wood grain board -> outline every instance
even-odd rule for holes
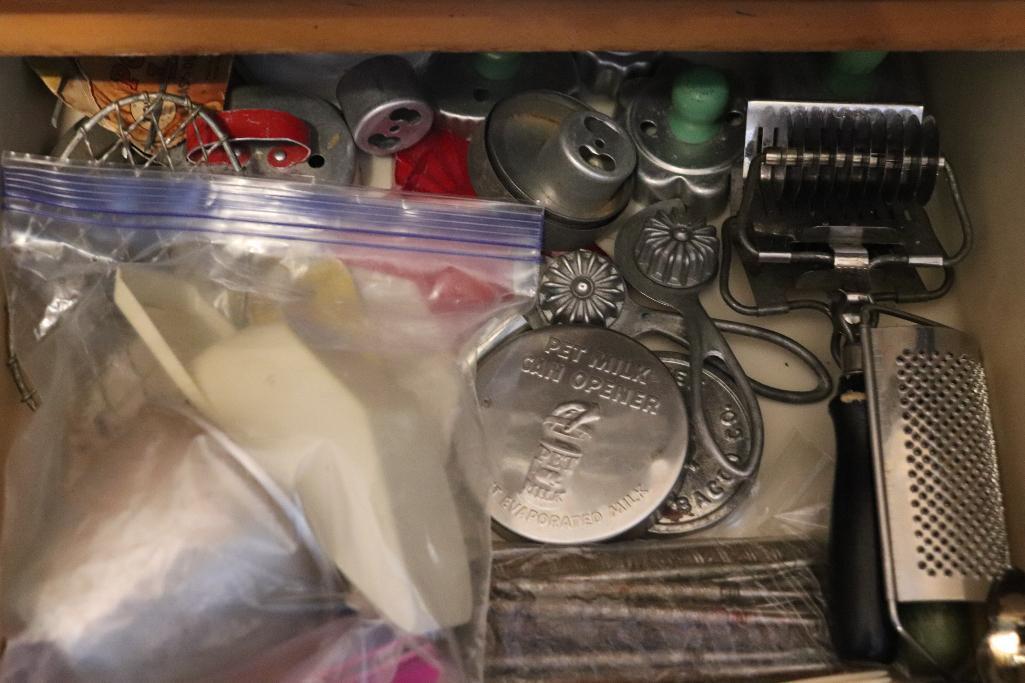
[[[12,55],[128,54],[348,51],[649,49],[694,50],[834,50],[843,49],[960,50],[1025,49],[1025,2],[1001,0],[296,0],[136,0],[130,3],[107,0],[3,0],[0,4],[0,53]]]

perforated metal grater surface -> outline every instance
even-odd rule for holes
[[[871,329],[865,337],[866,377],[870,404],[884,549],[888,556],[894,597],[898,602],[938,600],[984,601],[991,582],[1010,565],[998,466],[984,370],[974,339],[956,330],[942,327],[905,326]]]

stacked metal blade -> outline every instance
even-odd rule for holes
[[[932,116],[920,118],[907,111],[870,109],[844,110],[796,107],[777,111],[765,118],[756,137],[757,148],[763,152],[772,147],[785,156],[785,163],[762,167],[761,182],[764,196],[773,203],[795,206],[827,206],[837,203],[847,206],[870,207],[909,203],[926,204],[934,190],[939,160],[938,131]]]
[[[810,541],[670,541],[660,540],[582,547],[521,546],[495,549],[488,629],[487,681],[723,681],[728,680],[775,681],[834,671],[840,668],[830,645],[819,573],[822,568],[822,547]]]

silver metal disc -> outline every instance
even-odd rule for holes
[[[354,127],[353,136],[360,149],[378,156],[393,154],[408,148],[420,141],[430,131],[434,114],[428,103],[411,97],[391,99],[366,112]]]
[[[580,249],[566,253],[550,260],[541,275],[537,297],[538,310],[546,322],[558,324],[583,324],[609,326],[618,318],[623,308],[626,296],[626,284],[609,258],[594,251]]]
[[[650,533],[662,535],[688,533],[704,529],[719,522],[731,514],[744,500],[753,483],[751,479],[742,480],[725,471],[713,458],[692,439],[683,473],[674,491],[659,512],[658,522],[649,529]],[[719,371],[705,365],[702,378],[705,400],[704,409],[707,421],[713,432],[713,436],[720,449],[740,467],[744,466],[750,458],[751,422],[731,379]],[[690,382],[690,364],[685,355],[671,352],[660,352],[656,355],[671,370],[685,400]]]
[[[600,327],[556,326],[524,333],[488,354],[479,364],[477,386],[494,480],[490,492],[494,520],[519,537],[541,542],[568,544],[601,541],[649,524],[676,484],[687,454],[688,423],[683,399],[670,371],[646,347],[623,335]]]
[[[389,155],[410,147],[420,141],[430,130],[433,123],[434,113],[409,61],[397,55],[378,55],[362,61],[344,73],[339,80],[335,95],[345,120],[351,130],[356,146],[362,151],[375,156]]]

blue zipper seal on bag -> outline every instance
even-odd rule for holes
[[[97,230],[110,229],[206,233],[342,245],[363,248],[540,263],[543,210],[537,205],[392,192],[383,190],[203,173],[186,173],[75,162],[7,152],[0,161],[4,211],[28,213],[44,219],[71,220]]]

